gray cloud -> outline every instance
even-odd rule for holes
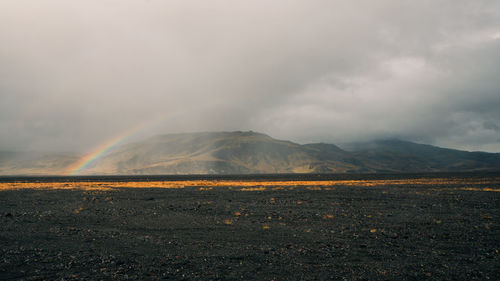
[[[27,1],[6,1],[0,11],[0,125],[2,139],[0,149],[17,149],[86,150],[137,125],[166,116],[139,133],[137,137],[160,133],[207,130],[254,130],[301,142],[318,141],[340,142],[390,137],[397,137],[463,149],[500,151],[500,83],[500,4],[495,1],[314,1],[96,1]]]

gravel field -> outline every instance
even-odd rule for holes
[[[0,280],[260,280],[500,280],[500,175],[491,174],[462,176],[458,175],[440,176],[378,176],[357,181],[350,179],[338,182],[310,183],[292,185],[282,176],[276,184],[261,177],[257,184],[254,178],[248,179],[250,186],[243,186],[244,177],[232,182],[189,185],[178,184],[175,188],[147,188],[148,181],[142,181],[141,188],[127,187],[126,181],[117,181],[109,187],[86,185],[75,179],[65,181],[65,188],[47,189],[47,183],[59,186],[61,181],[42,181],[31,178],[18,184],[16,188],[7,188],[19,178],[3,179],[0,193]]]

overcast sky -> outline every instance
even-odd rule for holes
[[[500,152],[500,1],[422,0],[368,1],[255,1],[74,0],[3,0],[0,4],[0,149],[35,150],[71,150],[86,151],[117,135],[143,124],[149,124],[136,134],[136,138],[157,134],[198,131],[252,130],[302,143],[319,141],[336,143],[387,138],[397,138],[461,149]]]

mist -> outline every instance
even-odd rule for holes
[[[0,11],[0,150],[87,151],[111,138],[133,129],[131,140],[159,134],[202,131],[254,130],[301,143],[321,141],[335,143],[390,138],[396,138],[460,149],[500,152],[500,1],[278,1],[148,1],[116,0],[60,1],[8,0],[2,3]]]

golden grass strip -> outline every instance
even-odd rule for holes
[[[323,190],[323,187],[352,186],[363,187],[382,186],[405,185],[427,186],[446,185],[477,185],[482,184],[492,186],[497,186],[500,190],[500,178],[474,179],[455,179],[439,178],[429,179],[423,178],[421,179],[376,180],[332,180],[310,181],[299,180],[285,181],[227,180],[196,180],[174,181],[130,181],[126,182],[110,181],[103,182],[99,181],[50,182],[6,182],[0,183],[0,191],[5,190],[28,189],[71,189],[94,190],[110,190],[122,188],[155,188],[178,189],[193,187],[204,188],[216,187],[237,188],[242,191],[257,190],[264,190],[268,187],[275,190],[279,188],[290,187],[303,187],[312,190]],[[490,187],[488,191],[497,191],[496,187]],[[482,191],[487,189],[481,188]]]

